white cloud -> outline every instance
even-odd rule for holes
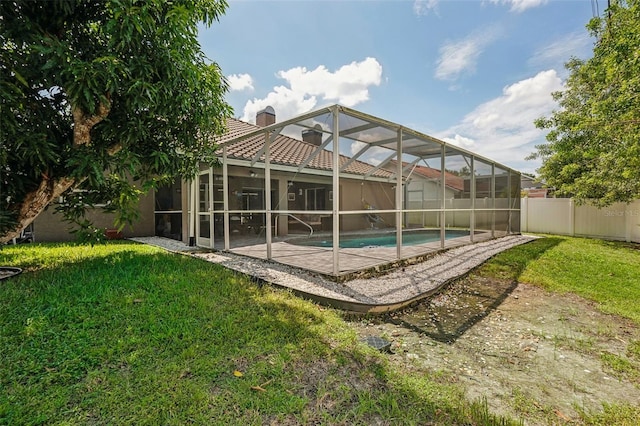
[[[528,62],[532,66],[551,67],[558,69],[562,68],[564,64],[573,56],[581,58],[586,58],[590,53],[593,46],[592,40],[586,31],[575,32],[568,34],[561,38],[536,50]]]
[[[253,81],[252,77],[248,74],[233,74],[226,77],[229,84],[229,89],[232,91],[252,90],[254,89],[253,85]]]
[[[413,9],[414,13],[419,16],[428,15],[432,10],[435,14],[437,11],[437,6],[440,0],[414,0]]]
[[[457,79],[464,73],[473,73],[480,55],[487,46],[497,39],[500,33],[496,26],[480,32],[476,32],[459,41],[449,41],[440,47],[440,55],[437,61],[437,65],[435,75],[436,79],[452,81]]]
[[[549,0],[489,0],[493,3],[511,5],[510,11],[518,13],[525,11],[527,9],[540,6],[546,4]]]
[[[458,134],[456,134],[452,137],[444,137],[441,139],[448,143],[467,149],[469,149],[475,145],[475,141],[472,139],[462,136]]]
[[[548,114],[557,106],[550,93],[563,90],[563,83],[555,70],[547,70],[539,73],[533,77],[517,82],[504,88],[502,95],[480,105],[465,116],[461,122],[438,135],[441,139],[465,148],[473,147],[473,151],[483,156],[528,172],[533,172],[539,164],[525,162],[524,158],[535,150],[534,145],[544,142],[544,132],[536,128],[534,124],[535,119]]]
[[[263,98],[250,100],[245,105],[242,120],[254,122],[256,112],[268,106],[272,106],[275,110],[278,122],[308,111],[319,105],[319,99],[323,103],[337,103],[352,107],[369,99],[369,87],[380,85],[382,78],[382,67],[375,58],[370,57],[360,62],[355,62],[342,66],[334,72],[329,71],[323,64],[312,70],[308,70],[304,67],[298,67],[278,72],[277,76],[286,81],[287,85],[276,86]]]
[[[347,155],[351,157],[355,155],[368,144],[359,141],[355,141],[350,144],[350,151]]]

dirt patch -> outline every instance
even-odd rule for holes
[[[604,403],[637,404],[640,399],[640,361],[631,351],[640,339],[640,328],[627,320],[599,312],[593,304],[577,296],[552,294],[533,286],[471,276],[455,283],[434,297],[404,311],[387,316],[353,322],[360,336],[383,336],[392,342],[391,361],[405,367],[407,371],[444,372],[463,385],[469,398],[486,398],[492,411],[522,419],[530,425],[579,421],[580,413],[601,411]]]

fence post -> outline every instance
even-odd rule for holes
[[[570,224],[570,236],[575,236],[575,204],[573,199],[572,197],[569,201],[569,210],[570,218],[569,216]]]
[[[634,203],[628,203],[627,206],[627,210],[625,210],[625,242],[632,242],[632,229],[634,224],[633,221],[634,217],[637,217],[638,211],[633,210]]]

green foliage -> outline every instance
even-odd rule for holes
[[[640,341],[631,341],[628,346],[627,351],[627,356],[638,361],[640,361]]]
[[[168,176],[195,176],[200,161],[212,164],[216,162],[214,137],[224,131],[226,117],[231,116],[231,109],[224,100],[227,84],[217,64],[205,57],[197,40],[198,24],[211,25],[227,8],[225,0],[153,0],[147,1],[125,0],[100,1],[62,0],[40,1],[0,1],[0,140],[0,185],[3,195],[0,200],[0,236],[5,233],[10,223],[17,220],[18,211],[27,194],[32,192],[46,179],[75,178],[77,187],[97,192],[112,199],[111,207],[122,213],[119,217],[120,223],[131,221],[134,191],[125,177],[136,179],[140,189],[146,190]],[[92,126],[89,143],[80,143],[74,136],[74,119],[96,117],[103,110],[109,111],[105,118]],[[77,213],[70,210],[69,218],[75,220]],[[127,199],[118,201],[123,192]],[[120,179],[106,179],[113,174]]]
[[[636,0],[612,1],[604,16],[592,19],[587,27],[596,40],[592,58],[587,60],[573,58],[565,65],[570,72],[565,91],[553,94],[561,107],[550,116],[536,121],[537,127],[549,130],[546,144],[540,145],[531,157],[543,159],[543,164],[538,172],[547,185],[556,189],[558,195],[575,197],[578,202],[589,202],[599,206],[606,206],[619,201],[626,202],[640,197],[640,75],[640,56],[638,48],[640,44],[640,1]]]

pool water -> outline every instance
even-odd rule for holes
[[[360,248],[383,247],[396,247],[396,236],[395,232],[381,234],[355,235],[344,236],[340,239],[339,248]],[[440,240],[440,230],[423,230],[419,231],[403,232],[402,244],[408,246],[438,241]],[[291,242],[297,245],[331,248],[333,244],[331,240],[322,240],[321,239],[297,239]],[[447,230],[445,234],[445,239],[461,237],[470,235],[468,231]]]

